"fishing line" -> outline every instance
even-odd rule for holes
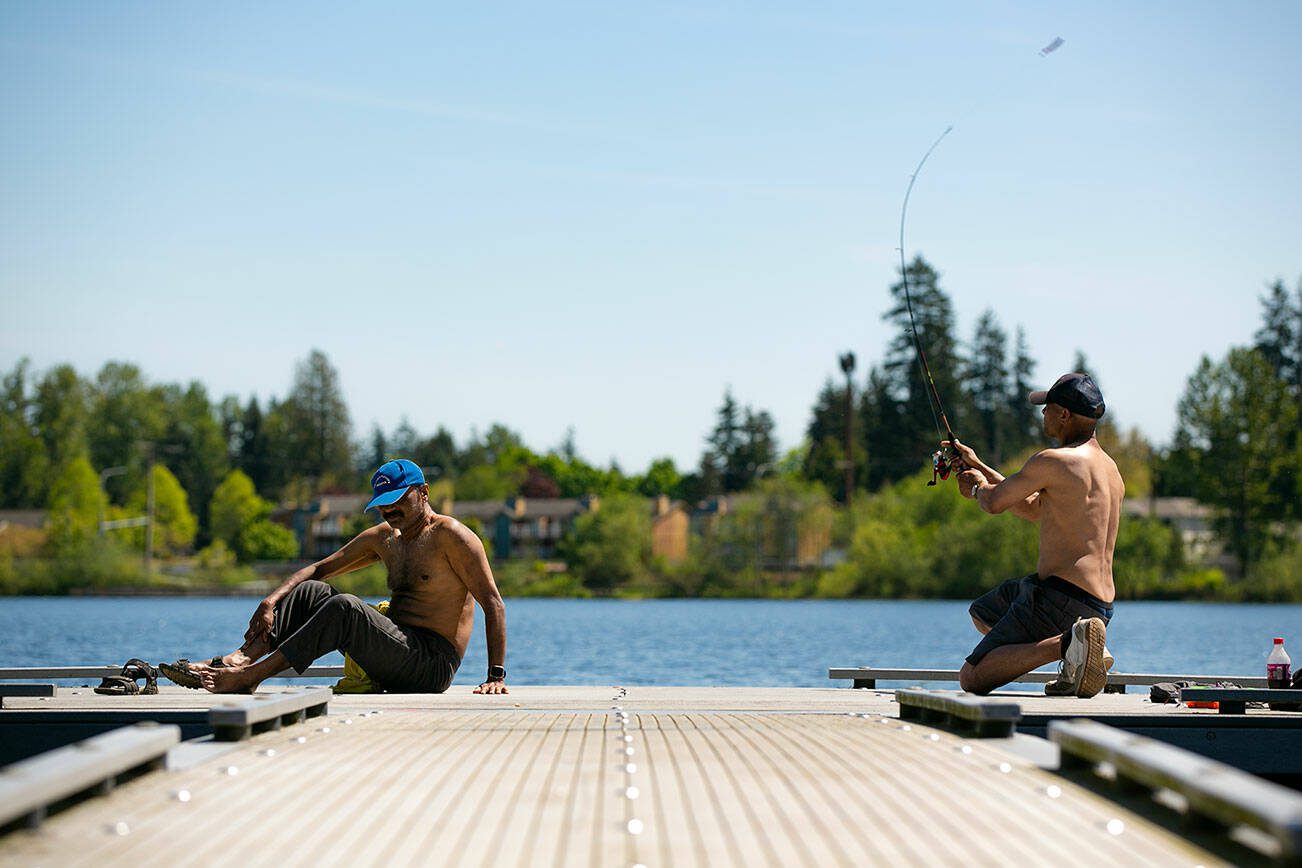
[[[900,258],[901,278],[919,370],[925,386],[924,390],[937,433],[947,435],[950,444],[932,454],[933,479],[928,485],[935,485],[938,478],[946,480],[957,463],[957,453],[952,445],[956,440],[933,377],[917,327],[908,280],[908,267],[905,251],[905,233],[907,210],[912,190],[917,178],[931,154],[954,128],[950,124],[925,152],[910,178],[901,209],[898,250]],[[1060,35],[1039,50],[1040,57],[1045,58],[1059,49],[1066,42]]]
[[[916,355],[924,384],[927,388],[925,392],[938,435],[945,432],[951,442],[956,439],[946,415],[918,333],[908,283],[907,266],[905,254],[905,232],[907,209],[913,186],[925,163],[937,146],[953,129],[952,124],[940,135],[922,157],[910,179],[902,205],[899,236],[899,248],[901,275]],[[949,474],[951,456],[947,449],[933,454],[934,485],[936,475],[946,479]]]

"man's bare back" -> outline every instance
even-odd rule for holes
[[[1040,507],[1040,533],[1037,571],[1040,576],[1056,575],[1083,588],[1102,601],[1109,603],[1116,597],[1112,565],[1125,484],[1114,462],[1093,437],[1081,444],[1048,449],[1034,456],[1028,464],[1044,465],[1045,484],[1037,491]]]

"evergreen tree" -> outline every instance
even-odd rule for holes
[[[179,485],[189,496],[190,511],[196,515],[199,524],[201,544],[206,544],[209,534],[208,506],[213,492],[228,470],[227,443],[223,435],[221,424],[208,398],[206,388],[198,381],[192,381],[184,392],[174,386],[164,389],[168,420],[163,439],[166,446],[157,457],[174,472]],[[185,542],[188,547],[192,539]]]
[[[1295,392],[1302,391],[1302,359],[1298,354],[1298,348],[1302,343],[1302,309],[1298,302],[1302,302],[1302,282],[1299,283],[1299,297],[1297,301],[1288,293],[1282,280],[1277,280],[1268,287],[1268,294],[1260,299],[1262,307],[1262,325],[1255,335],[1256,348],[1280,378]]]
[[[353,463],[351,452],[351,424],[347,407],[341,392],[338,374],[322,351],[313,349],[308,357],[297,365],[289,396],[276,408],[277,422],[268,425],[268,436],[273,438],[272,454],[284,464],[289,476],[307,482],[318,491],[351,480]]]
[[[807,449],[802,465],[804,478],[820,482],[827,491],[836,492],[837,501],[844,502],[845,459],[846,389],[835,385],[832,379],[828,377],[816,400],[806,432]],[[853,424],[855,474],[856,488],[864,488],[868,483],[866,476],[866,457],[864,423],[856,417]],[[862,402],[859,407],[851,407],[857,417],[863,416]]]
[[[269,494],[284,481],[276,471],[277,466],[271,451],[272,445],[267,435],[264,416],[256,396],[252,396],[243,411],[239,431],[240,436],[237,466],[251,481],[257,491]]]
[[[716,413],[716,424],[706,439],[708,446],[701,459],[701,476],[717,487],[713,493],[723,493],[738,490],[729,486],[736,479],[732,472],[733,466],[733,457],[742,443],[742,432],[741,411],[728,387],[725,391],[723,402]]]
[[[944,435],[943,422],[938,421],[939,412],[933,405],[930,388],[918,363],[914,329],[916,323],[916,337],[926,355],[937,392],[954,432],[961,438],[969,423],[962,402],[954,403],[961,395],[957,377],[963,366],[954,332],[954,315],[951,300],[939,287],[939,276],[920,255],[907,268],[909,295],[912,299],[913,316],[911,321],[903,279],[890,288],[893,305],[882,317],[897,328],[897,336],[889,343],[884,366],[884,385],[888,398],[900,405],[898,414],[884,414],[867,426],[874,432],[867,449],[869,456],[886,458],[891,450],[905,447],[906,453],[898,463],[891,462],[882,464],[884,480],[890,481],[914,473],[917,467],[929,464],[931,455]]]
[[[98,373],[92,390],[90,418],[87,430],[92,465],[101,468],[124,466],[129,468],[129,473],[108,478],[106,485],[112,500],[122,503],[131,491],[143,484],[150,443],[162,443],[167,422],[165,405],[160,391],[149,386],[139,368],[132,364],[109,362]]]
[[[1276,280],[1269,288],[1269,294],[1262,298],[1262,325],[1256,334],[1256,348],[1289,391],[1302,419],[1302,280],[1300,280],[1296,299],[1287,292],[1282,280]],[[1302,457],[1283,471],[1275,482],[1275,495],[1288,506],[1290,517],[1302,517],[1302,468]],[[1296,425],[1292,432],[1288,449],[1295,455],[1302,456],[1302,431]]]
[[[365,469],[372,473],[390,458],[390,450],[387,437],[379,425],[375,424],[372,429],[370,447]]]
[[[1015,355],[1012,367],[1010,390],[1007,400],[1009,424],[1005,454],[1013,456],[1041,443],[1042,433],[1042,417],[1037,408],[1028,401],[1029,394],[1039,388],[1034,379],[1036,364],[1030,356],[1024,329],[1019,325],[1016,335]]]
[[[390,457],[399,457],[411,459],[419,444],[419,434],[404,414],[390,436],[389,443]]]
[[[233,395],[223,397],[216,410],[222,438],[225,448],[226,462],[228,467],[240,467],[240,449],[242,441],[242,431],[243,409],[237,396]]]
[[[869,369],[867,381],[861,397],[859,414],[862,424],[857,426],[858,438],[865,456],[863,473],[855,474],[868,490],[877,490],[883,485],[916,470],[916,442],[905,417],[905,405],[893,392],[889,376],[878,365]]]
[[[702,456],[701,477],[708,485],[717,486],[711,493],[729,493],[745,490],[762,474],[771,470],[776,463],[778,450],[773,436],[774,422],[768,411],[754,411],[749,405],[743,408],[738,405],[729,388],[717,413],[716,425],[707,439],[709,447]]]
[[[0,384],[0,508],[30,508],[44,505],[47,497],[49,462],[45,446],[30,422],[34,407],[27,394],[27,384],[29,361],[25,358],[20,360]]]
[[[1000,326],[993,310],[987,309],[978,320],[972,343],[972,349],[966,366],[965,389],[972,425],[967,442],[993,466],[997,466],[1003,462],[1012,425],[1007,413],[1007,397],[1009,390],[1009,373],[1007,363],[1006,334]]]
[[[454,436],[441,425],[433,435],[420,441],[414,451],[412,460],[419,464],[430,478],[453,479],[457,473],[458,455]]]
[[[46,452],[52,463],[59,465],[78,455],[88,454],[87,426],[89,413],[89,387],[70,365],[60,365],[47,372],[37,384],[34,402],[34,423],[44,442]]]

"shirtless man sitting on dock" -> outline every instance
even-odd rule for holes
[[[1112,564],[1125,485],[1115,463],[1098,444],[1094,430],[1106,407],[1098,387],[1087,374],[1071,373],[1059,378],[1049,390],[1030,393],[1029,402],[1043,406],[1043,432],[1062,445],[1036,453],[1020,471],[1006,478],[982,462],[971,448],[953,441],[963,469],[956,479],[962,496],[976,500],[983,510],[994,515],[1007,511],[1040,525],[1037,572],[1024,578],[1009,580],[977,599],[970,608],[970,616],[983,637],[959,671],[962,690],[984,694],[1052,661],[1061,660],[1057,679],[1046,686],[1046,694],[1092,697],[1103,688],[1112,660],[1105,647],[1106,625],[1112,616],[1115,593]]]
[[[459,522],[432,510],[422,470],[410,460],[395,460],[382,465],[371,478],[373,496],[366,509],[377,508],[384,522],[365,530],[332,555],[293,574],[260,603],[250,621],[243,645],[237,651],[204,664],[190,664],[177,673],[164,673],[187,686],[201,686],[214,693],[247,692],[288,667],[302,674],[314,660],[333,650],[344,650],[362,667],[373,682],[391,692],[442,693],[449,687],[464,655],[472,630],[475,601],[484,611],[489,666],[485,680],[473,692],[491,694],[507,693],[504,664],[506,645],[504,607],[479,537]],[[329,579],[382,560],[392,598],[386,616],[354,595],[339,593],[327,583]]]

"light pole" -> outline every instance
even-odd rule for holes
[[[852,374],[855,368],[856,360],[855,355],[851,352],[847,352],[839,358],[840,366],[846,377],[845,434],[845,458],[844,462],[845,476],[845,503],[848,509],[851,503],[854,481],[853,436],[853,397]]]
[[[156,452],[159,447],[155,441],[139,441],[145,447],[147,458],[146,474],[147,480],[147,522],[145,526],[145,547],[144,558],[146,575],[152,573],[152,566],[154,542],[154,526],[155,488],[153,472]],[[183,447],[176,444],[162,444],[161,450],[170,454],[177,454],[183,451]]]
[[[98,505],[98,535],[103,538],[106,528],[105,505],[107,501],[107,493],[105,489],[105,485],[107,478],[127,472],[128,468],[125,465],[107,468],[99,473],[99,483],[101,494],[101,498]]]

